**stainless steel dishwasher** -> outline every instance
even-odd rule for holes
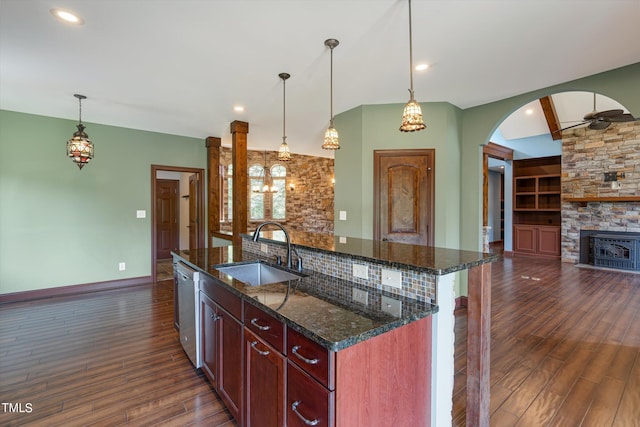
[[[178,302],[179,322],[180,340],[184,350],[196,369],[202,366],[200,353],[200,341],[199,337],[200,333],[199,310],[200,305],[199,300],[199,273],[187,265],[182,262],[178,262],[175,266],[178,278]]]

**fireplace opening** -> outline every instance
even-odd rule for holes
[[[581,234],[580,257],[580,263],[593,265],[599,267],[636,271],[640,270],[640,233],[626,232],[619,232],[595,230],[582,230]]]

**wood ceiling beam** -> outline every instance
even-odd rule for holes
[[[547,124],[553,140],[558,140],[562,139],[562,135],[560,131],[561,128],[551,96],[546,96],[539,99]]]

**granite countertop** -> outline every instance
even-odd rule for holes
[[[292,231],[288,233],[292,244],[297,247],[320,252],[347,255],[354,259],[358,259],[366,261],[381,262],[393,267],[408,268],[434,275],[443,275],[467,269],[483,264],[494,262],[500,260],[500,255],[496,254],[427,246],[423,246],[383,241],[336,236],[332,234],[312,233]],[[284,234],[281,230],[270,230],[261,230],[260,239],[276,243],[285,244],[286,240]],[[253,233],[245,235],[248,239]]]
[[[260,286],[250,286],[217,270],[215,266],[238,262],[248,262],[262,259],[259,255],[244,251],[240,247],[230,246],[226,247],[177,251],[173,252],[188,264],[203,272],[248,303],[259,307],[282,321],[289,327],[301,333],[329,350],[338,351],[360,342],[416,320],[429,316],[437,312],[438,308],[434,305],[350,282],[313,271],[304,271],[305,277],[300,280],[296,280]],[[379,309],[383,296],[402,301],[402,311],[400,317],[395,317]],[[370,304],[366,305],[352,301],[351,292],[354,287],[367,291]]]

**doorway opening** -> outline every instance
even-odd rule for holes
[[[205,224],[206,220],[204,204],[205,192],[204,169],[156,165],[151,165],[151,224],[152,228],[151,255],[151,275],[152,281],[172,279],[172,265],[170,251],[177,249],[193,249],[205,246]]]

